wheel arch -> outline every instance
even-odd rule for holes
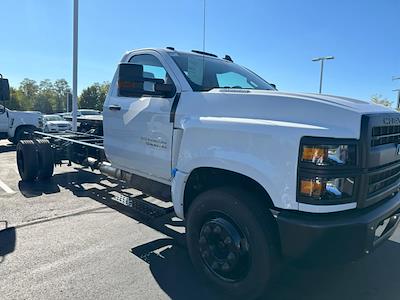
[[[38,128],[33,125],[29,124],[21,124],[17,126],[13,132],[13,138],[15,137],[16,133],[20,130],[24,128],[36,129]]]
[[[268,208],[273,208],[275,207],[271,198],[268,192],[258,181],[247,175],[230,170],[214,167],[199,167],[194,169],[189,173],[183,191],[183,215],[185,216],[191,204],[198,194],[209,189],[224,186],[239,186],[248,191],[257,195],[258,199],[262,199]]]

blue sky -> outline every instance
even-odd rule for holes
[[[329,0],[273,0],[207,0],[206,50],[220,55],[230,54],[237,63],[247,66],[269,81],[277,84],[279,90],[317,92],[319,82],[319,64],[310,61],[314,56],[333,55],[337,58],[326,63],[323,92],[368,100],[373,94],[381,94],[393,101],[396,97],[393,89],[400,86],[400,82],[392,82],[391,75],[400,75],[400,27],[399,22],[400,0]],[[180,50],[202,49],[203,0],[159,0],[143,1],[121,0],[80,0],[79,57],[79,91],[95,81],[100,82],[111,79],[117,63],[125,51],[136,48],[173,46]],[[72,65],[72,0],[0,0],[1,35],[0,40],[0,71],[15,86],[25,77],[37,80],[65,78],[71,83]]]

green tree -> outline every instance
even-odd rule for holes
[[[64,79],[59,79],[55,81],[53,86],[55,94],[56,100],[56,105],[54,109],[55,111],[60,112],[65,111],[66,109],[66,100],[67,94],[71,92],[70,86],[69,86],[68,82]]]
[[[110,83],[108,82],[103,82],[102,84],[98,83],[95,83],[83,90],[79,98],[79,107],[81,108],[101,110],[103,109],[103,105],[107,94],[109,89]]]
[[[21,104],[21,107],[25,110],[32,110],[39,91],[39,87],[36,81],[26,78],[21,82],[16,94]]]
[[[17,89],[10,87],[10,100],[6,102],[6,107],[12,110],[21,110],[23,109],[21,104],[20,101],[20,97]]]
[[[42,80],[39,84],[39,88],[37,96],[34,100],[34,102],[33,109],[36,110],[40,111],[44,113],[53,113],[53,108],[55,108],[56,104],[56,92],[55,94],[53,83],[48,79],[44,79],[46,80]]]
[[[393,103],[393,102],[386,98],[383,98],[382,95],[376,94],[371,97],[371,102],[388,107],[391,107]]]

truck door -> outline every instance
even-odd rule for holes
[[[147,177],[169,181],[171,177],[171,157],[173,125],[170,121],[170,113],[173,100],[173,97],[169,98],[147,95],[139,97],[119,97],[116,86],[109,96],[104,107],[104,125],[105,147],[107,157],[115,167]],[[143,66],[143,76],[147,78],[162,79],[166,83],[174,84],[165,68],[157,57],[151,54],[139,54],[130,58],[129,63]],[[146,87],[150,82],[144,82],[144,90],[152,87]]]
[[[8,117],[6,109],[0,104],[0,133],[7,133],[8,131]]]

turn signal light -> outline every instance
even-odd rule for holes
[[[322,200],[344,199],[352,197],[353,193],[354,182],[354,178],[329,178],[316,177],[312,178],[300,178],[299,187],[300,196],[304,198],[312,198]]]
[[[328,155],[328,149],[326,148],[321,148],[304,146],[303,148],[302,159],[303,161],[318,162],[323,162],[327,159]]]
[[[300,191],[302,195],[306,196],[315,197],[320,197],[326,189],[326,183],[322,182],[318,180],[308,179],[310,180],[301,180],[301,187]]]

